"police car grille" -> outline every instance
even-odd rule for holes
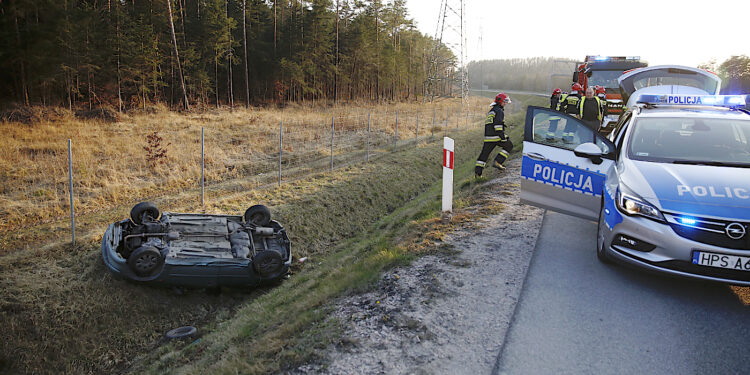
[[[669,224],[676,233],[682,237],[687,238],[694,241],[721,247],[733,249],[750,250],[750,223],[695,217],[669,213],[664,213]],[[726,226],[733,223],[739,223],[745,227],[746,234],[741,239],[732,239],[726,233]],[[682,219],[693,220],[695,222],[684,223]]]

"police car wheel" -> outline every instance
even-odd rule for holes
[[[596,254],[599,261],[603,263],[608,264],[612,263],[611,259],[608,256],[605,251],[604,234],[604,227],[605,223],[604,218],[604,205],[602,201],[602,207],[600,211],[597,230],[597,249]]]

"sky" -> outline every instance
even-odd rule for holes
[[[750,55],[750,0],[697,0],[685,1],[663,0],[601,0],[597,1],[501,0],[465,0],[468,60],[519,58],[542,56],[569,58],[581,61],[587,55],[639,56],[652,66],[667,64],[695,66],[713,59],[720,63],[732,55]],[[409,13],[420,31],[431,36],[435,35],[441,0],[406,0]],[[458,40],[458,33],[449,31],[444,34],[447,40]],[[446,0],[458,8],[461,0]]]

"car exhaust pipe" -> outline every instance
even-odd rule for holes
[[[269,227],[257,227],[254,229],[254,233],[258,235],[266,236],[270,236],[274,235],[274,229]]]

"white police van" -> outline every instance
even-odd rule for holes
[[[619,83],[628,109],[620,118],[614,130],[607,139],[574,118],[542,107],[529,107],[527,111],[522,166],[522,202],[560,212],[598,221],[597,257],[604,262],[613,260],[672,275],[750,286],[750,123],[750,114],[747,109],[746,96],[717,96],[720,78],[703,70],[677,66],[664,66],[639,69],[620,76]],[[567,143],[545,137],[552,117],[563,127],[576,130],[574,142]]]

